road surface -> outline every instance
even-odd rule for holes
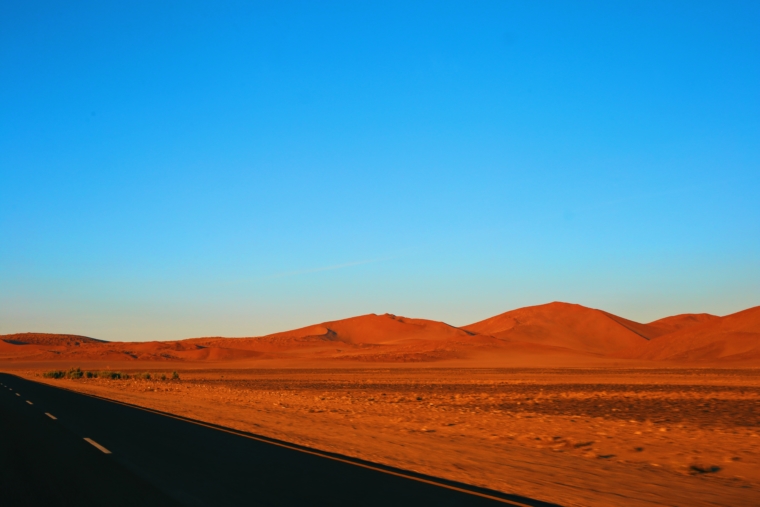
[[[549,504],[447,481],[285,443],[259,436],[143,409],[26,380],[13,375],[0,373],[0,503],[8,507],[45,505],[86,507],[91,506],[320,506],[545,506]]]

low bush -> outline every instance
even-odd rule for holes
[[[152,375],[148,372],[138,373],[131,375],[115,371],[84,371],[78,367],[72,368],[67,371],[61,370],[53,370],[42,373],[42,377],[58,379],[64,378],[77,379],[86,378],[88,379],[97,378],[113,380],[121,380],[133,378],[140,380],[160,380],[164,381],[169,378],[166,373]],[[179,380],[180,376],[175,370],[171,375],[171,380]]]
[[[67,377],[71,379],[79,379],[83,377],[84,373],[79,367],[75,367],[77,368],[71,368],[66,374]]]

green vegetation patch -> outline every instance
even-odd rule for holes
[[[180,377],[177,371],[173,371],[170,378],[165,372],[159,374],[147,372],[139,372],[132,375],[116,371],[105,370],[99,371],[85,371],[78,367],[67,370],[54,370],[43,372],[42,376],[46,378],[60,379],[64,378],[75,379],[87,378],[88,379],[98,378],[112,380],[123,380],[132,378],[138,380],[179,380]]]

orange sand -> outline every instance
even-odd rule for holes
[[[756,505],[760,494],[760,370],[652,369],[435,369],[385,369],[249,370],[211,370],[183,371],[181,381],[109,380],[44,380],[33,371],[24,374],[36,380],[335,452],[437,476],[571,506],[634,506],[645,505],[694,506]]]
[[[401,364],[415,363],[437,366],[499,367],[512,366],[640,366],[660,362],[707,365],[714,364],[760,366],[760,306],[724,317],[701,314],[689,314],[670,317],[647,324],[637,323],[603,311],[565,303],[551,303],[512,311],[460,328],[434,321],[389,315],[366,315],[255,338],[231,338],[213,337],[161,342],[108,342],[67,335],[21,334],[0,336],[0,363],[82,365],[87,363],[116,364],[135,362],[154,362],[241,368],[266,365],[270,367],[358,365],[370,363]]]
[[[511,311],[461,328],[439,322],[388,315],[366,315],[255,338],[210,337],[160,342],[107,342],[79,336],[30,333],[0,336],[0,370],[19,371],[45,382],[398,467],[566,505],[604,506],[665,505],[757,505],[760,497],[760,369],[734,369],[760,366],[760,306],[722,317],[705,314],[676,315],[645,324],[579,305],[554,303]],[[182,371],[182,381],[108,380],[44,380],[39,372],[72,366],[93,369]],[[725,369],[683,369],[714,365]]]

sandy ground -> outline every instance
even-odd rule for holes
[[[654,369],[643,370],[585,369],[393,369],[237,370],[182,370],[180,381],[82,379],[78,380],[43,380],[37,371],[23,371],[24,376],[48,383],[182,415],[296,443],[450,479],[570,506],[651,505],[688,506],[746,506],[760,504],[760,370]]]

